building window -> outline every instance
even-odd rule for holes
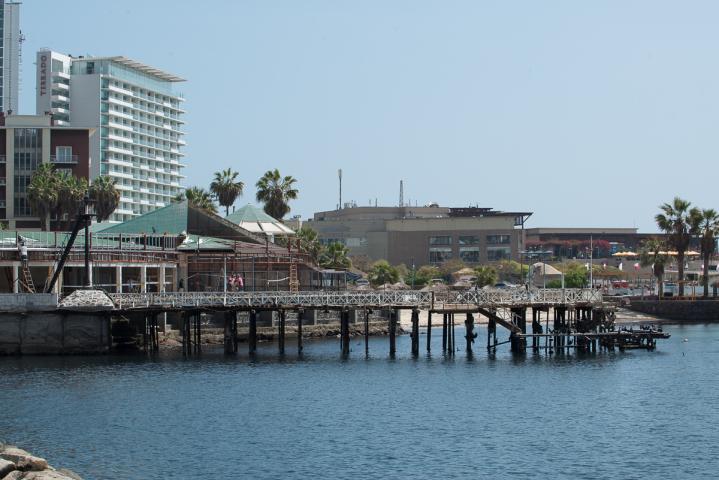
[[[56,146],[55,161],[58,163],[72,163],[72,146]]]
[[[452,238],[451,236],[430,236],[429,239],[429,244],[432,245],[451,245],[452,241],[451,242]]]
[[[511,243],[511,235],[487,235],[487,245],[503,245]]]
[[[366,237],[348,237],[345,241],[345,245],[348,247],[361,247],[366,246],[367,242],[367,241]]]
[[[16,128],[14,131],[14,153],[13,157],[14,167],[14,174],[13,178],[14,190],[14,215],[17,217],[31,217],[33,213],[27,199],[27,188],[33,174],[41,162],[42,150],[42,138],[41,129],[31,128]]]
[[[459,247],[459,256],[462,261],[466,263],[479,263],[479,247]]]
[[[451,259],[452,257],[452,249],[444,247],[434,247],[429,249],[429,263],[441,263]]]
[[[477,236],[471,235],[473,236],[459,236],[458,241],[459,245],[479,245],[479,237]]]
[[[503,260],[511,258],[511,249],[508,247],[487,247],[487,257],[489,261],[496,261]]]

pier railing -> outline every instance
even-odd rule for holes
[[[179,292],[153,293],[108,293],[118,309],[151,308],[296,308],[412,308],[439,310],[471,308],[493,308],[548,305],[589,305],[602,303],[602,296],[600,292],[590,289],[538,289],[534,290],[516,289],[492,289],[488,290],[436,292],[410,290],[400,291],[389,290],[377,291],[325,291],[292,293],[288,292]]]

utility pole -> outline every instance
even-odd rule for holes
[[[338,210],[341,210],[343,206],[342,203],[342,169],[338,169],[339,187],[339,203]]]

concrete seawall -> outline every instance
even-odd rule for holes
[[[0,355],[35,354],[88,354],[109,352],[111,343],[110,318],[102,313],[83,311],[68,311],[58,310],[58,298],[56,294],[0,294]]]
[[[635,311],[681,322],[719,322],[719,300],[712,299],[706,300],[661,300],[648,300],[632,299],[626,308]]]

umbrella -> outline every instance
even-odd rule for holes
[[[685,251],[685,255],[690,256],[697,256],[701,255],[700,252],[695,251],[691,250],[686,252]]]

